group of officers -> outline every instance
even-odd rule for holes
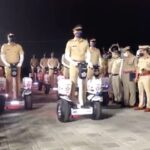
[[[61,64],[58,59],[54,57],[54,53],[52,51],[50,58],[46,58],[45,53],[39,62],[34,54],[30,62],[31,68],[31,72],[34,73],[34,69],[38,66],[40,66],[40,70],[43,74],[45,72],[45,68],[47,68],[50,77],[54,72],[54,68],[58,68],[62,65],[61,71],[65,78],[69,78],[72,82],[72,88],[70,96],[70,99],[74,101],[77,99],[75,94],[78,77],[79,70],[77,66],[82,62],[87,62],[88,64],[87,80],[92,79],[94,71],[93,66],[95,65],[99,65],[100,71],[100,77],[108,76],[110,82],[109,93],[109,97],[112,98],[115,103],[121,104],[121,106],[132,107],[136,110],[143,110],[146,112],[150,112],[150,45],[140,45],[138,50],[137,55],[134,55],[130,46],[120,48],[118,44],[113,44],[109,49],[108,53],[101,55],[100,50],[96,46],[96,38],[89,39],[89,43],[86,39],[82,38],[83,33],[83,29],[81,25],[78,25],[73,28],[73,32],[74,38],[67,42],[64,54],[62,55]],[[24,52],[21,45],[15,42],[14,34],[7,34],[8,43],[2,44],[1,51],[1,59],[4,64],[5,70],[5,74],[7,81],[7,88],[10,93],[12,86],[10,70],[10,64],[17,63],[18,71],[17,81],[18,93],[20,86],[20,72],[22,64],[24,60]],[[137,107],[135,107],[137,100],[136,93],[138,93],[138,97],[139,101]],[[86,99],[86,87],[83,93],[83,98]]]
[[[79,70],[77,66],[81,62],[87,61],[88,65],[87,80],[91,79],[93,76],[93,70],[94,72],[93,65],[99,65],[101,74],[99,75],[102,77],[108,75],[110,83],[109,92],[109,97],[113,99],[113,103],[114,102],[123,106],[133,108],[133,106],[135,110],[143,110],[146,112],[150,112],[150,45],[140,45],[136,55],[134,55],[132,50],[130,46],[127,46],[121,49],[118,44],[113,44],[109,49],[108,54],[101,55],[100,50],[96,46],[96,39],[94,38],[90,39],[89,42],[85,39],[82,38],[83,30],[81,24],[73,28],[73,32],[74,38],[67,42],[65,52],[62,58],[70,63],[66,66],[63,60],[64,67],[63,72],[66,77],[69,77],[72,82],[72,89],[70,97],[73,101],[75,98],[75,90],[77,82]],[[135,107],[137,100],[137,92],[138,94],[138,106]],[[86,88],[84,93],[83,91],[83,97],[86,97]]]

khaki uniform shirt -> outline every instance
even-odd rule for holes
[[[114,59],[113,64],[112,62],[111,74],[119,74],[120,73],[120,69],[122,60],[119,56],[119,58]]]
[[[52,68],[58,67],[59,63],[58,59],[56,58],[49,58],[48,61],[48,66],[49,64],[51,69]]]
[[[94,65],[96,65],[100,63],[99,60],[101,56],[100,54],[100,50],[98,48],[94,48],[90,47],[88,50],[90,53],[91,60],[89,61]]]
[[[85,61],[86,57],[86,55],[85,55],[87,51],[88,47],[89,49],[89,45],[87,41],[87,40],[81,38],[79,39],[72,39],[68,41],[66,46],[65,53],[68,53],[72,60],[77,61]]]
[[[31,58],[30,63],[31,66],[33,67],[37,67],[39,63],[37,58]]]
[[[137,63],[138,60],[137,59],[134,55],[130,55],[132,56],[128,58],[124,58],[123,61],[122,71],[124,72],[125,71],[134,71],[135,72],[136,71]]]
[[[139,58],[137,68],[138,66],[138,73],[142,73],[143,68],[145,70],[150,71],[150,56],[146,58],[143,57]]]
[[[11,64],[18,63],[20,60],[20,55],[23,54],[24,54],[24,52],[22,46],[18,44],[14,43],[12,44],[3,44],[1,50],[1,55],[2,53],[5,57],[7,63]]]
[[[47,66],[48,59],[46,58],[42,58],[40,61],[40,66],[43,67],[47,67],[48,65]]]

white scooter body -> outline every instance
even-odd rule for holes
[[[24,77],[22,81],[22,86],[23,84],[22,88],[21,97],[17,97],[16,93],[15,89],[16,91],[16,83],[14,78],[13,81],[13,90],[12,88],[13,96],[9,98],[11,99],[6,100],[5,104],[5,108],[8,109],[14,109],[23,108],[25,105],[25,96],[31,95],[32,93],[32,89],[31,91],[32,85],[32,79],[29,77]]]
[[[79,92],[78,96],[79,104],[76,104],[77,107],[72,107],[71,110],[71,115],[92,115],[93,113],[93,107],[90,105],[89,105],[86,107],[84,107],[84,102],[82,95],[83,85],[86,80],[85,78],[84,80],[79,78],[78,79],[78,84]],[[87,82],[87,93],[89,94],[87,98],[87,101],[91,102],[91,103],[95,101],[102,102],[103,102],[103,97],[99,95],[102,89],[102,84],[101,79],[99,79],[93,78]],[[72,103],[72,101],[69,97],[71,90],[72,83],[71,82],[69,79],[63,79],[63,78],[58,81],[58,94],[59,94],[61,99],[65,100]],[[81,107],[82,105],[83,107]]]

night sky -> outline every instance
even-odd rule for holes
[[[97,45],[99,48],[104,47],[108,48],[112,43],[118,42],[122,46],[131,45],[135,51],[138,44],[150,44],[150,4],[149,0],[89,0],[24,0],[0,0],[0,44],[6,41],[6,34],[10,32],[15,33],[18,42],[23,45],[25,51],[26,57],[25,64],[26,66],[31,55],[35,53],[40,59],[45,51],[49,55],[51,51],[54,51],[56,56],[59,58],[64,51],[66,43],[68,39],[72,38],[72,28],[77,24],[82,24],[84,29],[84,37],[86,38],[97,37]]]

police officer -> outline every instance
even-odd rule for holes
[[[121,80],[119,74],[120,73],[121,61],[122,61],[120,57],[120,52],[118,48],[118,46],[114,45],[111,49],[112,57],[111,68],[108,69],[110,69],[111,77],[112,88],[114,96],[114,101],[119,104],[122,104],[122,89]]]
[[[20,87],[20,82],[21,70],[22,64],[24,60],[24,52],[22,46],[19,44],[15,43],[15,35],[12,33],[8,34],[7,37],[8,43],[3,44],[1,48],[1,58],[5,66],[5,72],[7,83],[7,90],[11,95],[12,87],[12,82],[11,73],[10,64],[17,64],[17,81],[16,79],[17,85],[16,83],[17,87],[17,95],[19,95]]]
[[[30,62],[31,70],[32,76],[34,72],[34,71],[38,69],[37,68],[39,64],[39,62],[35,55],[36,54],[34,54],[31,59]]]
[[[45,55],[44,53],[43,58],[41,58],[40,62],[40,66],[42,69],[42,73],[45,73],[45,71],[48,67],[48,59],[46,57],[46,53]]]
[[[54,52],[50,52],[52,53],[49,55],[51,55],[47,62],[48,68],[49,68],[49,72],[50,78],[52,76],[54,72],[54,68],[57,68],[58,69],[60,64],[58,59],[54,57]]]
[[[121,67],[121,78],[123,85],[123,89],[124,97],[123,95],[124,101],[124,105],[126,106],[133,107],[135,105],[136,101],[136,83],[134,82],[135,80],[135,76],[137,64],[137,60],[136,56],[133,55],[130,46],[128,46],[123,49],[123,59]]]
[[[82,26],[80,25],[78,25],[73,28],[73,30],[74,38],[68,41],[66,45],[65,54],[66,59],[69,61],[70,65],[69,73],[70,75],[70,79],[72,82],[72,88],[70,97],[72,100],[76,100],[75,97],[75,92],[77,81],[79,70],[77,66],[79,65],[77,64],[86,60],[87,52],[87,51],[89,47],[88,41],[82,38]],[[86,97],[86,87],[84,87],[83,98],[85,101]]]
[[[65,58],[65,54],[63,54],[61,60],[61,62],[63,66],[62,71],[63,75],[65,78],[69,78],[69,68],[70,64],[68,60]]]
[[[138,81],[139,97],[139,103],[138,107],[135,108],[135,110],[143,110],[145,107],[146,106],[145,112],[150,112],[150,46],[146,45],[142,45],[144,46],[139,46],[139,48],[140,50],[143,55],[143,56],[139,58],[137,68],[136,80]],[[146,103],[145,98],[144,91],[146,95],[147,102]]]
[[[112,86],[112,79],[111,72],[113,63],[115,59],[115,58],[112,57],[112,50],[111,50],[115,45],[115,47],[118,45],[114,44],[108,49],[110,50],[106,53],[105,54],[105,58],[104,56],[105,61],[105,65],[107,61],[107,69],[109,70],[107,70],[109,77],[109,83],[110,83],[108,92],[109,96],[110,99],[113,100],[114,96]],[[114,101],[111,101],[109,102],[113,102]]]
[[[91,60],[90,61],[92,66],[96,65],[100,65],[101,61],[100,58],[101,60],[101,54],[99,49],[97,48],[96,47],[96,40],[97,39],[94,38],[90,39],[90,46],[88,50],[90,54],[91,59],[90,57]],[[93,72],[94,74],[93,69],[94,68],[89,67],[88,66],[87,79],[91,79],[93,76]]]
[[[49,75],[51,82],[51,84],[53,87],[56,86],[57,82],[56,75],[55,76],[54,72],[56,68],[58,70],[60,65],[58,59],[54,57],[54,52],[51,52],[51,57],[49,58],[47,64],[48,62],[47,66],[48,64],[49,71]]]

